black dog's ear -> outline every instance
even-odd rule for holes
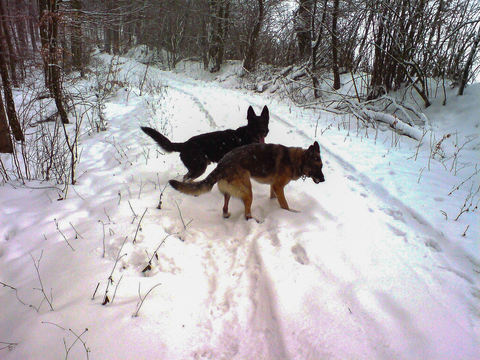
[[[317,141],[315,141],[314,144],[309,147],[308,151],[310,151],[316,153],[320,153],[320,147]]]
[[[252,107],[253,106],[249,106],[247,113],[247,118],[248,120],[252,120],[252,119],[256,118],[256,115]]]
[[[266,105],[265,105],[262,111],[261,116],[267,118],[268,120],[269,116],[269,111]]]

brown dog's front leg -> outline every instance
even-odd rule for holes
[[[285,196],[284,191],[284,187],[282,186],[278,186],[272,185],[272,192],[274,192],[275,193],[280,206],[283,209],[290,210],[287,202]]]

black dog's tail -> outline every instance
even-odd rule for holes
[[[159,146],[163,148],[166,152],[178,152],[182,150],[183,148],[183,143],[174,143],[170,141],[170,140],[160,133],[154,129],[147,127],[141,127],[141,130],[151,137],[152,139],[156,141]]]
[[[215,183],[217,183],[222,177],[222,173],[217,168],[212,171],[204,180],[196,182],[182,182],[175,180],[170,180],[169,183],[174,189],[188,195],[196,196],[204,194],[211,191]]]

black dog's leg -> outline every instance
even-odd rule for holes
[[[197,178],[202,175],[205,171],[208,165],[208,161],[204,155],[197,152],[181,152],[180,157],[185,166],[187,167],[188,171],[183,180],[186,181],[191,181]]]

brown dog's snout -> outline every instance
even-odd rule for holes
[[[323,172],[322,173],[321,169],[317,169],[320,171],[318,171],[312,176],[311,176],[314,182],[317,184],[325,181],[325,178]]]

